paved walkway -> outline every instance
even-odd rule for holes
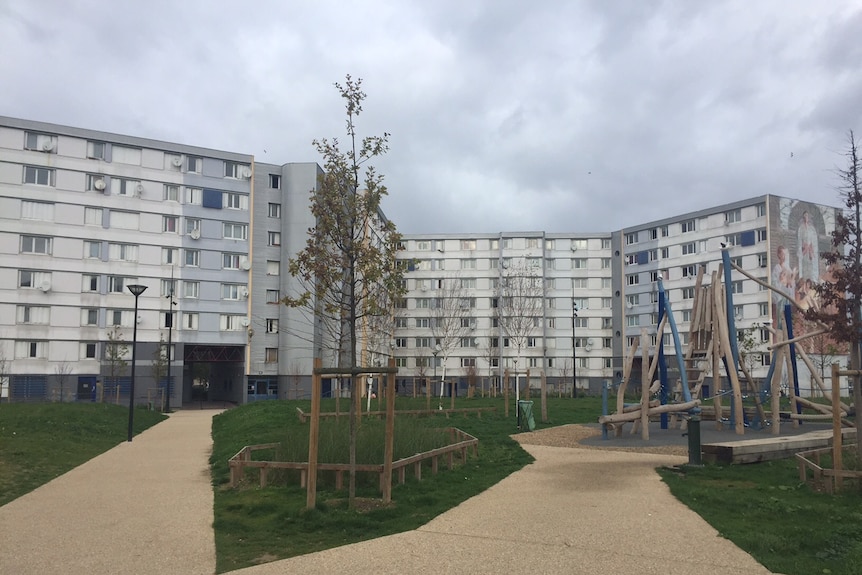
[[[134,437],[132,443],[125,442],[54,480],[0,508],[0,574],[30,575],[171,574],[211,574],[215,572],[215,548],[213,532],[213,499],[208,463],[211,447],[211,422],[214,411],[178,411],[163,422]]]
[[[769,572],[671,496],[654,471],[657,465],[683,463],[685,458],[663,455],[549,447],[525,446],[537,461],[417,530],[237,571],[238,575],[354,573],[358,574],[449,573],[611,574],[626,573],[680,575],[702,572],[730,575],[765,575]],[[170,419],[50,483],[0,509],[0,573],[29,574],[214,573],[212,497],[207,462],[211,444],[209,428],[212,412],[184,411],[172,415]]]

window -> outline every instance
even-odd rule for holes
[[[734,281],[732,282],[731,283],[731,292],[734,294],[739,294],[743,293],[743,281]]]
[[[280,301],[280,290],[266,290],[266,304],[278,304]]]
[[[405,298],[399,298],[395,301],[395,305],[396,309],[407,309],[407,299]]]
[[[81,343],[80,348],[80,359],[97,359],[97,343],[91,342],[87,342],[85,343]]]
[[[737,209],[728,211],[724,213],[726,223],[733,223],[741,221],[741,209]]]
[[[650,281],[653,282],[657,282],[661,276],[659,271],[653,271],[651,272],[650,273]]]
[[[418,338],[415,338],[415,348],[428,348],[432,347],[432,338],[426,337],[422,337]]]
[[[269,187],[272,189],[281,189],[281,176],[277,174],[269,174]]]
[[[547,309],[554,309],[555,307],[555,298],[546,298],[545,305]]]
[[[202,168],[202,158],[197,156],[187,155],[187,171],[193,173],[200,173]]]
[[[395,328],[407,328],[408,326],[408,318],[401,317],[397,317],[396,319],[395,317]]]
[[[759,303],[759,315],[762,316],[768,316],[769,314],[769,304],[767,303]]]
[[[572,280],[572,284],[574,289],[588,289],[588,278],[576,278]],[[602,278],[607,279],[610,283],[610,278]]]
[[[461,288],[470,289],[476,288],[477,282],[476,278],[460,278],[460,284]]]
[[[588,245],[588,240],[584,239],[571,239],[571,251],[583,250],[587,249]]]
[[[490,249],[493,250],[498,250],[500,245],[498,239],[491,239],[490,242]]]
[[[126,196],[139,196],[142,191],[142,185],[139,180],[121,179],[115,178],[111,180],[113,193],[117,195]]]
[[[692,311],[690,310],[683,310],[682,313],[682,321],[685,322],[690,322],[692,317]]]
[[[640,325],[639,318],[641,316],[635,315],[631,315],[626,317],[626,325],[629,327],[633,327],[638,326]]]
[[[405,368],[408,367],[407,362],[407,358],[401,357],[397,358],[395,358],[395,361],[396,367],[403,368],[401,367]]]
[[[56,146],[56,139],[54,136],[46,134],[40,134],[33,132],[25,132],[25,140],[24,149],[28,150],[52,153]]]
[[[607,317],[603,317],[605,318],[602,318],[602,329],[610,329],[613,327],[613,323],[612,318]]]
[[[239,300],[244,294],[243,289],[246,287],[239,284],[230,284],[222,283],[221,286],[221,299],[226,300]]]
[[[511,249],[513,246],[513,242],[512,238],[506,238],[502,240],[502,245],[503,249]]]
[[[107,145],[103,142],[89,141],[87,144],[87,158],[92,159],[104,160],[106,157],[106,151]]]
[[[222,265],[223,269],[231,269],[236,270],[240,269],[240,262],[241,254],[229,253],[223,253],[223,263]]]
[[[199,314],[197,313],[183,313],[182,318],[182,329],[191,330],[198,330]]]
[[[16,351],[15,356],[22,359],[31,358],[35,358],[44,359],[47,355],[47,342],[39,341],[16,341]]]
[[[243,240],[247,240],[248,236],[248,226],[244,224],[227,222],[223,222],[223,239]]]
[[[601,241],[601,245],[602,249],[611,249],[611,239],[605,238],[604,237]]]
[[[766,213],[766,203],[762,203],[755,206],[756,210],[756,217],[765,217]]]
[[[192,267],[199,267],[200,263],[200,251],[196,249],[184,249],[184,258],[185,266]]]
[[[764,229],[759,229],[761,230],[757,230],[757,241],[759,242],[763,242],[767,241],[767,231]]]
[[[686,288],[682,288],[682,295],[683,299],[693,299],[694,297],[694,293],[695,291],[693,287],[684,287]]]
[[[631,294],[626,296],[626,303],[628,307],[639,305],[639,294]]]
[[[476,270],[476,259],[461,259],[461,265],[460,269],[465,270]]]
[[[572,258],[572,269],[587,269],[587,258]]]
[[[22,324],[46,325],[49,323],[50,307],[46,306],[37,306],[19,305],[17,308],[17,323]]]
[[[229,178],[240,178],[245,176],[244,172],[249,167],[239,163],[230,161],[224,161],[224,177]]]
[[[178,249],[174,248],[162,248],[162,264],[168,265],[172,265],[177,263]]]
[[[96,326],[98,323],[98,309],[94,308],[85,308],[81,310],[81,326]]]
[[[546,239],[545,244],[545,249],[549,251],[553,251],[555,248],[555,240],[551,239]]]
[[[691,243],[682,244],[682,255],[686,255],[695,254],[697,250],[696,242],[689,242]]]
[[[99,275],[88,275],[84,274],[83,277],[82,287],[82,291],[87,292],[97,292],[100,290]]]
[[[758,261],[758,266],[761,268],[766,268],[768,264],[768,262],[767,255],[763,253],[757,255]]]
[[[193,218],[185,217],[185,234],[191,234],[194,232],[200,232],[201,226],[201,220],[197,218]]]
[[[23,200],[21,203],[21,218],[26,219],[44,221],[53,221],[54,217],[54,204],[47,202],[36,202]]]
[[[176,233],[178,230],[179,220],[179,216],[172,216],[164,215],[163,218],[163,232]]]
[[[278,318],[267,318],[266,321],[266,333],[278,333]]]
[[[108,325],[113,326],[130,327],[134,325],[134,311],[132,310],[109,309],[107,312]]]
[[[578,310],[585,310],[589,309],[589,298],[574,298],[574,305],[577,306]]]
[[[265,348],[265,363],[278,363],[278,348]]]
[[[635,285],[639,284],[639,274],[630,274],[626,276],[628,285]]]
[[[281,204],[275,203],[268,203],[268,217],[275,218],[281,218]]]
[[[476,358],[461,358],[461,367],[476,367]]]
[[[528,337],[527,340],[527,347],[530,348],[534,348],[538,346],[540,339],[535,337]]]
[[[742,305],[737,305],[733,306],[733,311],[735,319],[740,320],[744,318],[744,306]]]
[[[658,228],[653,228],[649,230],[649,238],[650,240],[654,240],[658,239]]]
[[[604,269],[610,269],[611,267],[611,258],[602,258],[601,261],[601,268]]]
[[[682,266],[682,277],[692,277],[696,276],[697,269],[696,271],[697,266],[692,264],[693,265]]]
[[[415,327],[420,328],[429,328],[430,326],[430,318],[415,318]]]
[[[111,161],[113,162],[134,165],[141,165],[142,150],[138,148],[133,148],[115,145],[112,145],[111,150]]]
[[[244,329],[243,323],[246,323],[246,317],[239,315],[220,314],[220,331],[240,331]]]
[[[407,348],[407,338],[396,338],[395,341],[395,347],[398,348]]]
[[[41,236],[33,236],[25,235],[21,237],[21,253],[38,254],[42,254],[49,255],[51,252],[52,242],[52,238]]]
[[[478,339],[474,337],[464,337],[460,339],[460,347],[465,348],[473,348],[478,347]]]
[[[132,283],[129,279],[121,276],[108,276],[108,291],[111,293],[123,293],[125,285]]]
[[[138,245],[128,244],[111,243],[109,246],[109,259],[113,261],[126,261],[133,262],[138,260]]]
[[[196,205],[201,205],[202,201],[202,189],[198,188],[193,188],[185,187],[183,193],[183,200],[185,204]]]
[[[54,170],[48,168],[44,168],[31,166],[24,166],[24,183],[45,186],[54,186]]]
[[[115,228],[126,229],[131,229],[135,230],[139,228],[139,214],[134,212],[111,210],[110,213],[110,226]]]
[[[268,246],[281,246],[281,233],[277,232],[269,231],[268,234]]]
[[[461,250],[475,250],[476,248],[476,241],[474,240],[461,240],[460,244],[461,246]]]
[[[420,251],[426,251],[430,250],[430,242],[428,241],[423,240],[421,241],[417,241],[416,245],[417,245],[416,249]]]
[[[100,193],[104,192],[105,188],[107,187],[107,183],[103,175],[88,174],[86,177],[85,190],[88,191],[95,191]]]
[[[660,255],[661,259],[668,259],[669,257],[669,248],[667,247],[663,247],[665,248],[661,248],[660,252],[661,256]]]
[[[248,210],[248,202],[249,198],[248,195],[236,193],[224,192],[223,195],[223,204],[226,209]]]
[[[266,263],[266,275],[271,276],[280,276],[280,262],[278,261],[268,260]]]
[[[603,297],[602,299],[601,297],[601,308],[604,309],[610,309],[612,305],[612,301],[611,298],[607,297]]]
[[[538,248],[539,241],[538,238],[527,238],[526,241],[526,246],[529,250],[530,249]]]
[[[657,249],[653,249],[648,251],[648,261],[651,262],[659,260],[658,255],[658,251]]]
[[[695,231],[696,225],[696,221],[692,219],[680,223],[682,233],[686,233]]]
[[[179,191],[180,189],[178,185],[166,184],[163,191],[163,200],[168,201],[179,201]]]
[[[160,282],[160,295],[164,297],[169,297],[173,296],[176,292],[177,280],[163,279]]]
[[[637,231],[632,233],[626,234],[625,238],[625,242],[627,246],[628,245],[634,244],[638,242],[638,235]]]

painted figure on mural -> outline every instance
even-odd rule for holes
[[[772,270],[771,281],[772,285],[780,290],[788,296],[795,299],[795,293],[797,270],[790,267],[788,260],[788,251],[784,245],[778,245],[776,252],[776,256],[778,261]],[[779,314],[783,312],[784,306],[789,303],[787,297],[777,292],[773,291],[773,301]]]
[[[797,234],[797,251],[799,266],[798,270],[800,279],[810,280],[814,284],[819,283],[819,265],[818,234],[812,222],[808,211],[804,211],[798,225]]]

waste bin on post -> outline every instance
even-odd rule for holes
[[[535,428],[535,422],[532,411],[533,401],[519,400],[518,403],[518,423],[519,429],[526,427],[532,432]]]

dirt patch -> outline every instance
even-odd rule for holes
[[[621,451],[688,456],[687,446],[664,446],[622,447],[611,445],[589,445],[581,443],[583,440],[601,435],[601,431],[597,428],[576,424],[572,424],[517,434],[511,437],[521,444],[530,445]]]

